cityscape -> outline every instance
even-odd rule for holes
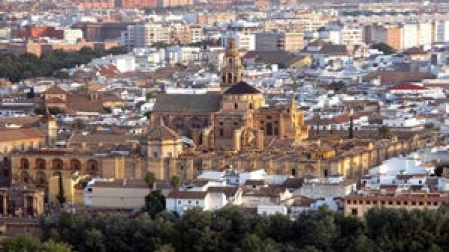
[[[11,252],[214,252],[354,252],[449,251],[449,1],[324,0],[316,1],[286,0],[1,0],[0,5],[0,251]]]

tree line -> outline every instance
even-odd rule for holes
[[[126,53],[126,49],[121,47],[112,48],[108,50],[94,49],[85,47],[78,51],[71,51],[55,50],[44,53],[40,56],[34,54],[28,53],[17,55],[10,53],[0,53],[0,78],[6,78],[13,82],[17,82],[29,78],[44,77],[52,76],[60,70],[64,68],[72,68],[78,65],[87,64],[95,58],[103,57],[111,54],[116,55]]]
[[[43,242],[52,242],[79,252],[139,252],[144,251],[167,252],[220,252],[224,251],[237,252],[407,252],[421,251],[434,252],[449,251],[449,210],[443,208],[437,211],[407,211],[403,209],[370,209],[363,221],[351,216],[346,217],[342,214],[329,211],[325,207],[317,211],[302,214],[293,220],[289,217],[281,215],[259,216],[241,208],[231,207],[213,212],[192,209],[180,217],[168,212],[161,212],[152,218],[148,215],[131,218],[119,215],[84,216],[64,213],[58,216],[45,217],[40,221],[43,232]],[[22,247],[18,250],[7,246],[5,251],[40,251],[38,250],[26,250]],[[10,242],[18,238],[12,238]]]

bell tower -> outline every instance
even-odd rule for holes
[[[223,58],[222,67],[220,73],[221,80],[220,83],[221,91],[223,92],[227,90],[228,88],[241,81],[243,77],[244,68],[241,61],[236,43],[235,37],[231,37],[228,39],[228,43],[224,59]]]
[[[40,128],[45,135],[46,137],[47,143],[47,147],[54,147],[55,144],[57,139],[58,130],[58,126],[56,121],[54,117],[52,116],[47,108],[44,114],[39,123],[40,127]]]

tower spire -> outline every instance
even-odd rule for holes
[[[221,91],[223,92],[236,83],[240,82],[243,77],[244,68],[242,64],[237,45],[236,38],[232,35],[228,39],[228,43],[226,49],[225,56],[221,65],[222,67],[220,73],[221,78],[220,83]]]

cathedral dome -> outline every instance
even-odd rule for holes
[[[232,86],[223,93],[226,95],[234,95],[253,94],[260,94],[261,92],[257,89],[245,82],[239,82]]]
[[[172,140],[176,140],[180,138],[178,134],[174,131],[166,126],[163,121],[163,119],[159,119],[159,121],[153,126],[149,129],[147,136],[147,140],[154,141]]]

